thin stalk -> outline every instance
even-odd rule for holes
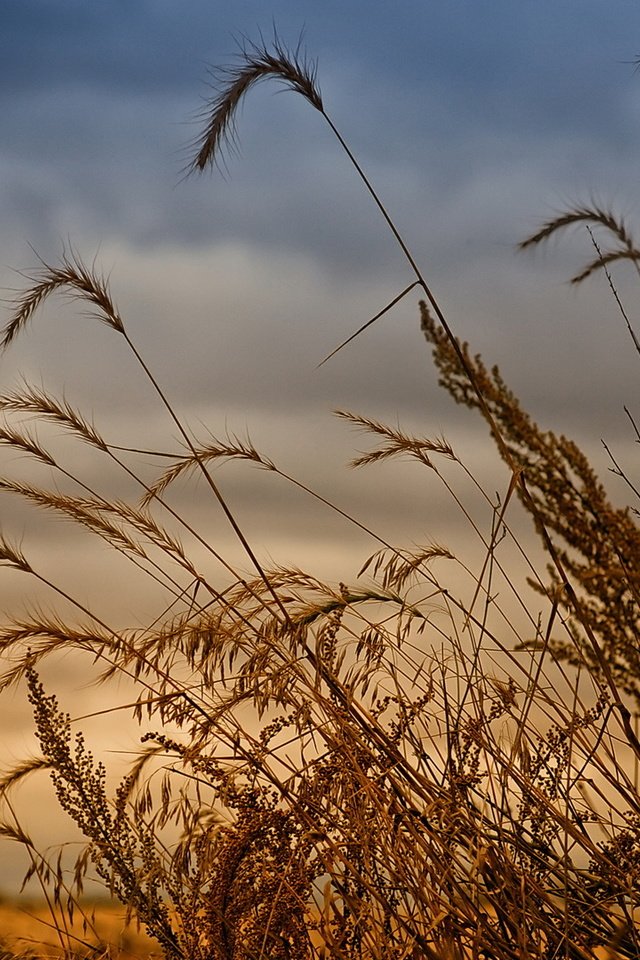
[[[621,300],[614,283],[601,249],[596,239],[593,231],[591,227],[587,225],[587,229],[592,243],[596,251],[610,288],[620,312],[626,324],[628,332],[632,340],[637,353],[640,354],[640,343],[632,326],[630,320]],[[640,267],[637,260],[633,260],[636,269],[640,274]]]

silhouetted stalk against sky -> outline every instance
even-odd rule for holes
[[[64,400],[60,402],[41,390],[29,386],[21,392],[0,394],[0,412],[10,411],[37,417],[62,425],[87,443],[106,454],[129,476],[145,490],[144,506],[154,499],[182,526],[261,604],[262,599],[226,559],[162,497],[160,491],[149,486],[125,461],[114,454],[114,449],[156,457],[169,457],[175,460],[175,454],[120,446],[106,442],[92,423],[86,420]],[[0,444],[4,442],[23,450],[51,465],[88,490],[94,497],[99,497],[96,492],[66,471],[57,463],[26,432],[11,430],[6,426],[0,429]],[[226,600],[223,592],[218,591],[198,572],[188,571],[206,588],[214,599],[224,605],[251,628],[255,629],[238,608],[234,609]],[[200,466],[194,458],[193,463]]]
[[[175,696],[182,698],[198,713],[206,719],[208,715],[208,711],[192,697],[188,690],[157,664],[153,664],[130,642],[120,633],[116,631],[80,601],[52,581],[29,566],[23,566],[22,569],[34,576],[38,581],[49,588],[91,619],[96,624],[104,630],[113,643],[119,644],[129,652],[135,660],[139,661],[143,666],[157,673],[175,692]],[[114,662],[111,656],[98,649],[83,643],[83,634],[78,631],[75,638],[80,646],[91,651],[94,657],[110,663]],[[141,676],[136,676],[118,662],[118,670],[134,678],[153,693],[155,689]],[[73,630],[69,634],[73,639]]]

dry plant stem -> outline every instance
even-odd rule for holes
[[[404,554],[366,526],[325,498],[295,478],[283,472],[270,461],[265,461],[252,449],[250,459],[266,469],[270,470],[324,504],[386,547],[400,559],[405,560]],[[149,499],[156,495],[174,478],[193,465],[193,458],[178,462],[149,489]],[[200,448],[198,452],[205,463],[211,457],[227,456],[231,457],[238,455],[238,448],[227,447],[214,440],[213,447]],[[492,546],[485,542],[483,535],[446,480],[436,471],[477,534],[489,552]],[[442,589],[428,569],[420,565],[427,580],[432,583],[437,595],[442,593]],[[359,424],[365,422],[360,419],[338,410],[337,415]],[[494,528],[493,542],[501,523],[505,523],[505,516],[506,502],[501,512],[501,520]],[[473,478],[471,478],[482,494],[487,503],[492,505],[487,495]],[[528,610],[519,596],[519,601],[529,616],[532,623],[535,623]],[[465,615],[468,621],[473,607],[472,603],[468,610],[465,607]],[[246,457],[247,450],[241,449],[239,453]],[[502,573],[508,578],[500,563],[499,565]],[[352,597],[350,602],[357,602],[357,598]],[[529,561],[530,570],[535,573]],[[367,563],[361,572],[367,568]],[[492,557],[491,562],[496,562]],[[469,474],[465,467],[465,473]],[[170,476],[171,480],[166,479]]]
[[[474,374],[436,299],[428,285],[407,245],[353,153],[322,105],[322,101],[314,87],[314,76],[303,70],[295,59],[291,62],[282,47],[276,43],[275,57],[268,57],[265,52],[252,48],[261,58],[245,54],[246,67],[236,73],[236,83],[223,92],[216,102],[213,116],[197,157],[193,163],[193,169],[203,170],[209,162],[213,161],[239,101],[252,83],[269,76],[279,78],[290,88],[302,93],[313,106],[320,111],[360,177],[398,243],[445,332],[477,396],[480,407],[494,436],[502,455],[509,467],[533,516],[539,523],[545,545],[562,581],[565,590],[594,651],[612,694],[627,738],[634,751],[640,758],[640,742],[631,727],[629,710],[623,703],[611,671],[578,597],[569,580],[561,560],[541,519],[536,505],[527,488],[524,475],[513,459],[496,422],[488,407]]]
[[[487,546],[487,550],[483,564],[477,579],[478,581],[469,606],[469,611],[472,611],[481,592],[487,568],[494,562],[494,550],[497,545],[497,541],[504,524],[507,510],[517,486],[517,474],[512,474],[506,494],[498,515],[494,521],[491,537]]]
[[[623,408],[625,413],[629,420],[636,437],[636,441],[640,442],[640,430],[634,419],[627,406],[625,405]]]
[[[549,574],[558,592],[540,591],[551,606],[546,625],[538,614],[531,649],[497,602],[503,581],[517,595],[514,575],[500,565],[499,546],[514,492],[526,497],[514,462],[526,464],[532,499],[554,535],[565,530],[541,495],[547,488],[526,452],[558,457],[550,478],[567,497],[566,520],[585,514],[595,526],[594,547],[619,530],[624,559],[632,562],[636,541],[618,515],[587,513],[603,501],[587,470],[561,446],[543,445],[524,417],[510,423],[485,372],[442,322],[431,321],[448,371],[471,406],[491,413],[490,427],[500,450],[512,451],[506,500],[491,502],[491,531],[482,536],[445,471],[441,477],[485,547],[481,573],[473,576],[471,605],[456,600],[439,584],[429,561],[451,555],[434,543],[401,552],[388,544],[368,561],[373,588],[331,587],[295,568],[276,567],[231,587],[210,611],[194,602],[158,628],[119,636],[96,627],[84,633],[45,619],[4,633],[6,642],[36,648],[26,667],[44,760],[53,769],[60,802],[98,848],[98,872],[147,924],[167,957],[212,960],[307,960],[331,954],[337,960],[519,960],[563,957],[590,960],[601,946],[630,959],[637,955],[634,878],[640,831],[638,797],[616,751],[628,747],[609,714],[618,709],[579,625],[556,564]],[[73,639],[121,661],[114,665],[137,675],[136,653],[145,659],[140,681],[153,690],[147,701],[148,716],[159,718],[160,732],[150,732],[111,803],[98,767],[83,765],[82,738],[72,757],[70,721],[40,684],[33,668],[46,653]],[[231,72],[193,166],[201,169],[233,128],[233,111],[251,83],[273,76],[324,112],[312,71],[277,44],[275,54],[247,45],[241,67]],[[213,472],[211,460],[236,457],[275,470],[248,442],[190,446],[147,490],[147,504],[190,467]],[[363,465],[405,454],[434,469],[431,453],[452,454],[450,447],[352,416],[351,421],[382,437],[379,448],[358,458]],[[117,502],[104,519],[134,540],[148,529],[153,543],[171,560],[173,538],[138,522],[138,510]],[[560,609],[566,616],[561,625],[578,651],[567,667],[552,662]],[[363,174],[357,167],[416,275],[415,285],[428,292],[410,253]],[[0,538],[0,561],[33,574],[25,558]],[[0,785],[0,794],[38,767],[32,763],[14,769]],[[581,568],[559,544],[559,559],[582,586]],[[24,300],[21,323],[47,292],[42,286]],[[27,435],[12,438],[17,449],[43,454]],[[76,862],[75,881],[87,874],[89,847]],[[108,314],[112,307],[102,287],[92,302]],[[185,831],[174,850],[165,832],[175,825]],[[63,870],[54,870],[54,906],[62,886]],[[77,271],[80,291],[91,290],[90,275]],[[79,511],[98,509],[92,501],[71,498]],[[141,722],[144,708],[139,697],[133,713]],[[273,606],[273,594],[280,598],[287,617]],[[601,619],[595,618],[592,630],[604,637]],[[196,703],[172,701],[184,691]],[[609,818],[597,820],[604,802]],[[580,790],[583,776],[594,790]]]
[[[273,471],[329,506],[357,526],[374,537],[379,542],[386,546],[399,556],[403,556],[397,550],[361,523],[295,479],[277,469],[270,462],[260,464]],[[303,642],[303,648],[312,665],[319,675],[323,676],[332,688],[334,693],[349,711],[353,712],[353,704],[346,700],[343,691],[336,687],[334,679],[326,674],[323,666],[318,662],[315,654],[307,644]],[[206,450],[199,451],[192,447],[193,460],[202,464],[208,454]],[[465,609],[467,617],[471,619],[471,611]],[[357,602],[358,597],[351,597],[350,602]],[[157,496],[157,492],[150,490],[152,495]],[[362,725],[362,719],[358,718],[357,722]],[[371,722],[371,718],[367,718],[366,722]],[[428,571],[426,576],[430,577]],[[506,507],[506,502],[503,511]]]
[[[480,637],[484,636],[487,628],[488,608],[491,601],[490,592],[490,584],[484,587],[485,575],[493,566],[499,532],[502,527],[507,508],[516,486],[513,476],[498,517],[494,516],[492,531],[483,563],[480,572],[477,577],[477,583],[466,613],[463,629],[470,633],[471,616],[477,601],[481,593],[485,594],[484,614],[480,629]],[[475,646],[472,660],[468,670],[469,677],[474,675],[479,664],[482,651],[480,641]],[[463,695],[459,700],[458,709],[459,716],[462,716],[466,700],[472,693],[473,685],[469,682]],[[464,657],[461,663],[466,664]]]
[[[399,302],[413,289],[418,285],[419,281],[416,280],[410,284],[388,304],[372,318],[363,325],[349,337],[345,340],[328,355],[316,367],[317,370],[365,330],[390,310],[394,306]]]
[[[13,431],[0,429],[0,442],[7,441],[13,446],[21,447],[42,461],[53,467],[68,479],[91,495],[95,500],[103,503],[106,508],[110,503],[88,485],[56,462],[40,448],[35,450],[24,442],[25,438]],[[147,557],[147,560],[157,573],[147,568],[121,545],[114,541],[109,541],[111,545],[128,560],[166,589],[173,593],[178,600],[184,595],[184,591],[175,579],[171,578],[159,564]],[[5,483],[0,477],[0,487]]]
[[[520,243],[518,249],[523,250],[541,243],[562,229],[579,223],[584,224],[597,254],[596,258],[581,272],[570,279],[572,284],[579,284],[596,271],[602,269],[606,275],[610,288],[625,321],[636,350],[640,354],[640,343],[637,338],[615,288],[608,268],[611,263],[622,260],[631,262],[640,277],[640,250],[636,249],[632,238],[623,221],[611,212],[598,206],[575,208],[548,222],[537,232]],[[594,227],[601,227],[607,230],[615,239],[620,244],[619,248],[604,253],[595,237]]]
[[[62,923],[65,928],[65,933],[66,943],[63,947],[63,956],[66,958],[74,958],[77,954],[77,948],[75,951],[72,944],[83,948],[90,954],[96,950],[96,946],[74,934],[67,927],[67,922],[62,909],[60,911],[60,918],[54,913],[52,921],[47,921],[31,913],[23,907],[20,912],[30,919],[34,924],[43,926],[50,930],[54,930],[60,938],[60,924]],[[97,940],[99,940],[98,933],[94,927],[94,932]],[[83,913],[83,918],[87,920],[90,919]],[[40,942],[34,939],[34,944],[37,943],[40,947]],[[5,960],[9,960],[8,956]]]
[[[586,266],[582,271],[571,278],[571,284],[579,284],[596,271],[613,262],[622,260],[631,262],[640,276],[640,252],[636,247],[622,219],[618,217],[610,210],[595,205],[591,207],[577,207],[569,210],[556,218],[545,223],[539,231],[527,238],[519,244],[519,249],[524,250],[544,242],[557,232],[577,224],[584,224],[592,237],[592,226],[604,228],[620,246],[603,254],[598,249],[598,257]]]
[[[37,579],[73,605],[130,650],[134,657],[150,667],[150,665],[143,655],[119,636],[103,621],[93,613],[85,606],[64,590],[30,567],[29,572]],[[207,718],[209,713],[192,698],[186,689],[178,681],[173,679],[169,674],[161,670],[159,666],[155,665],[154,669],[162,678],[166,682],[175,689],[175,695],[183,699],[198,713]],[[109,660],[106,654],[98,653],[101,659]]]
[[[214,440],[214,450],[210,447],[198,447],[191,457],[181,460],[173,455],[152,453],[148,451],[136,451],[151,455],[169,457],[177,462],[152,485],[145,487],[146,493],[143,501],[144,505],[154,499],[165,505],[164,501],[160,498],[160,493],[176,478],[191,468],[196,462],[196,456],[204,463],[211,459],[230,458],[238,455],[237,451],[222,445]],[[259,466],[277,475],[327,507],[367,534],[373,539],[401,557],[401,552],[365,525],[331,501],[291,475],[281,470],[273,463],[260,457],[257,451],[252,451],[253,455],[250,459]],[[248,585],[236,575],[236,579],[246,587]]]
[[[640,490],[630,479],[626,473],[625,473],[606,442],[602,440],[602,445],[613,465],[610,470],[613,474],[623,480],[625,483],[638,499],[640,499]]]
[[[450,593],[448,589],[442,587],[433,580],[439,594],[469,622],[477,628],[485,638],[491,641],[509,661],[527,683],[526,692],[528,698],[534,697],[536,690],[531,674],[498,635],[489,630],[484,622],[468,611],[467,606]],[[318,609],[314,615],[307,618],[308,624],[317,617],[324,616],[342,608],[347,603],[351,606],[368,601],[401,603],[406,610],[410,608],[398,598],[373,591],[357,593],[351,591],[342,599],[333,601]],[[418,608],[413,608],[411,612],[413,617],[418,620],[429,621],[436,631],[441,634],[443,640],[448,639],[448,633],[429,620],[428,616]],[[553,698],[548,704],[557,716],[558,720],[562,720],[564,716],[561,705]],[[548,641],[554,618],[550,617],[545,643]],[[542,663],[536,671],[535,678],[536,684],[542,674]],[[557,598],[552,607],[552,612],[557,611]]]

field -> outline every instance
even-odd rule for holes
[[[125,910],[120,904],[103,901],[93,904],[82,904],[91,924],[85,927],[79,911],[69,930],[73,942],[75,936],[78,955],[91,954],[94,950],[126,960],[131,957],[144,957],[153,954],[159,955],[158,946],[141,931],[136,929],[135,921],[125,926]],[[4,957],[6,952],[18,955],[29,954],[55,957],[65,955],[55,930],[51,925],[51,916],[45,904],[26,900],[16,902],[0,901],[0,956]]]

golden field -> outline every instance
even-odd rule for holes
[[[0,957],[4,958],[7,952],[19,955],[54,957],[60,956],[68,946],[80,955],[92,953],[97,948],[107,955],[122,958],[148,956],[154,953],[160,954],[158,946],[136,927],[135,921],[127,926],[125,922],[125,910],[120,904],[106,901],[85,905],[85,918],[77,912],[72,926],[68,927],[69,939],[63,944],[60,939],[64,929],[60,924],[60,935],[54,927],[51,915],[45,903],[26,900],[16,902],[0,901]],[[60,923],[59,912],[56,919]]]

